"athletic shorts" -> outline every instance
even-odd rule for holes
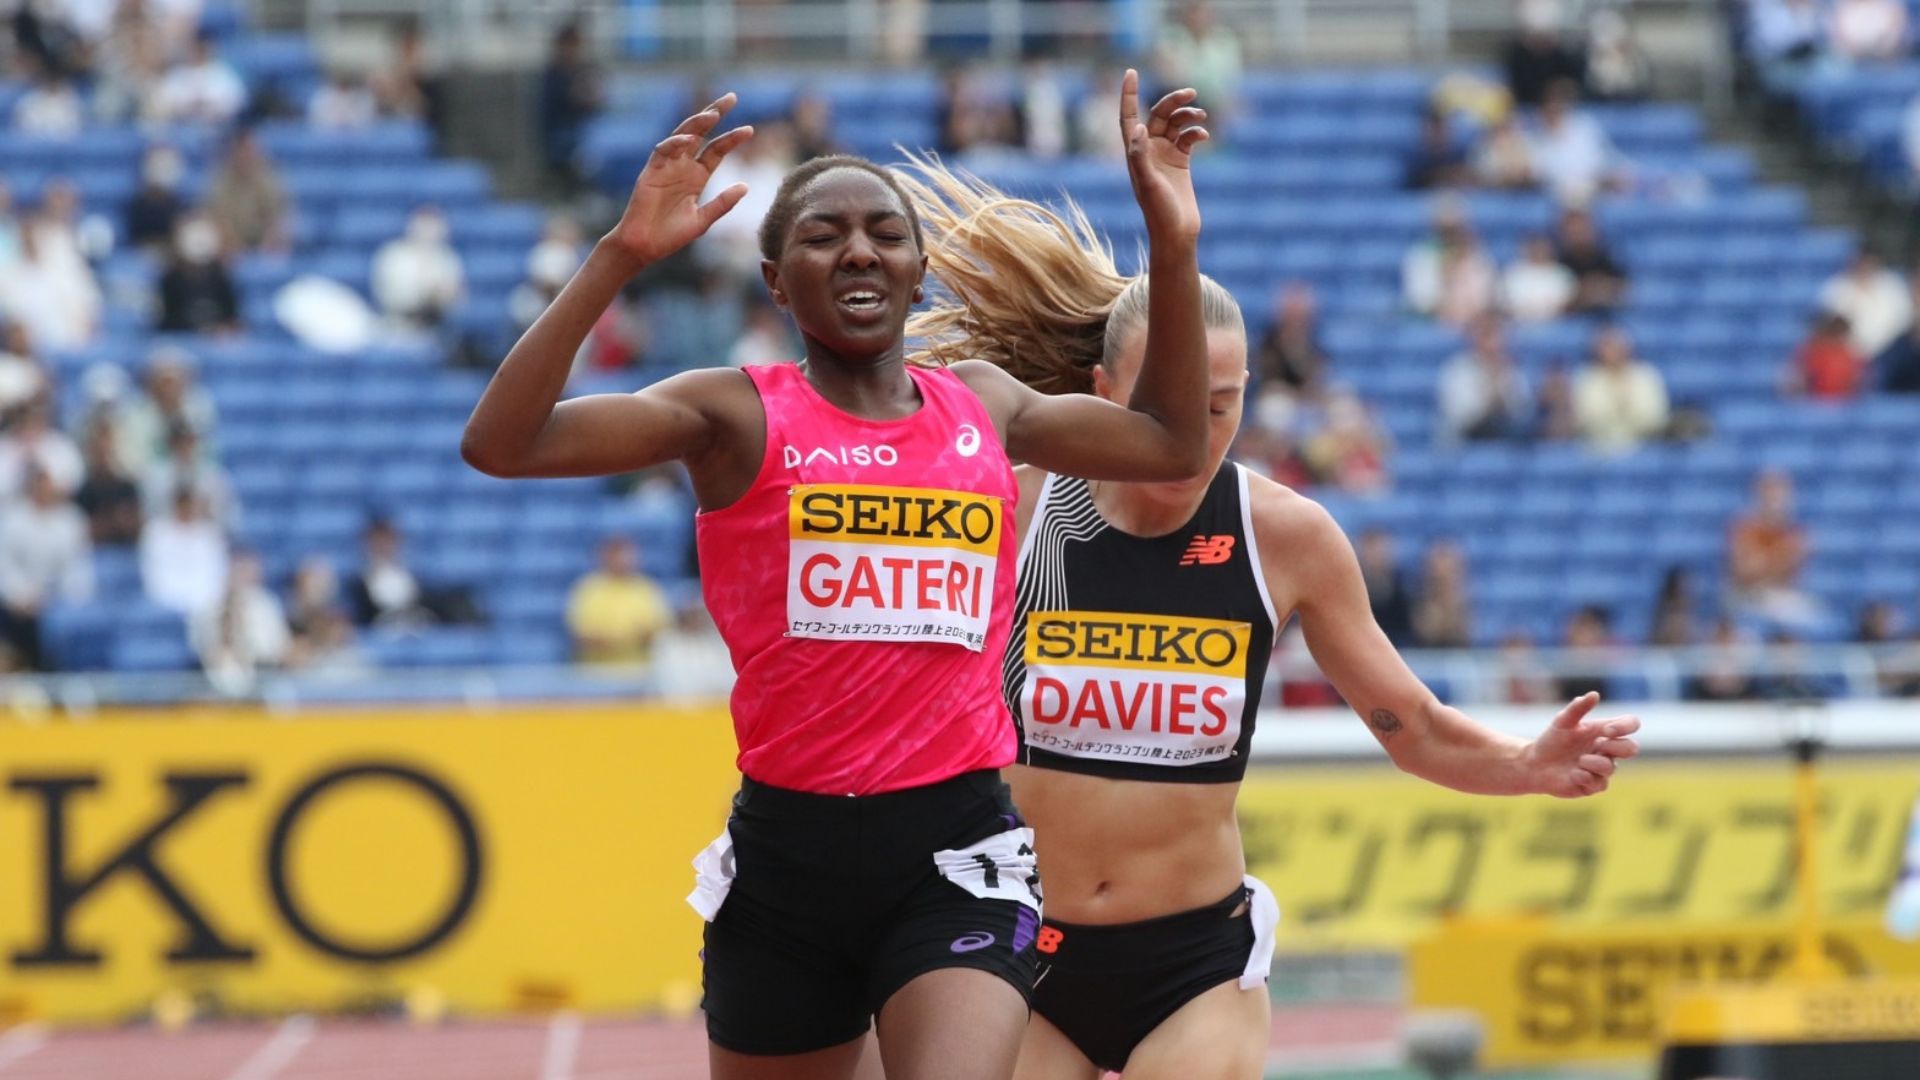
[[[998,976],[1029,997],[1035,973],[1034,944],[1040,924],[1040,892],[1030,830],[1022,823],[996,770],[967,773],[930,786],[870,796],[831,796],[790,791],[744,779],[725,832],[695,860],[698,885],[688,901],[709,921],[705,929],[703,999],[710,1041],[724,1049],[752,1055],[787,1055],[824,1049],[858,1038],[891,995],[920,974],[944,968],[976,968]]]
[[[1107,1071],[1122,1072],[1133,1050],[1161,1024],[1191,1000],[1223,983],[1236,981],[1244,989],[1263,987],[1270,972],[1278,907],[1270,891],[1258,880],[1248,876],[1242,886],[1219,902],[1200,908],[1128,924],[1086,926],[1045,921],[1038,941],[1039,969],[1032,998],[1032,1009],[1060,1030],[1092,1063]]]

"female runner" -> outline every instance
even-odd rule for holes
[[[997,685],[1012,614],[1014,545],[1007,517],[1017,495],[1009,458],[1077,475],[1174,481],[1205,467],[1205,380],[1196,249],[1199,219],[1188,170],[1191,149],[1207,135],[1190,89],[1166,95],[1142,120],[1129,72],[1119,102],[1129,171],[1149,236],[1154,320],[1126,406],[1088,396],[1046,397],[985,362],[928,371],[906,367],[904,326],[927,264],[914,208],[888,172],[856,157],[817,158],[787,175],[759,232],[771,299],[794,317],[806,343],[800,365],[687,372],[636,393],[557,401],[580,342],[623,284],[643,267],[693,241],[742,197],[741,184],[698,202],[716,164],[752,134],[742,127],[705,142],[734,102],[730,94],[684,122],[650,155],[620,222],[501,365],[469,421],[461,450],[474,467],[501,477],[624,473],[673,459],[686,463],[701,511],[696,528],[707,600],[740,675],[731,704],[743,780],[726,833],[701,856],[693,902],[706,918],[704,982],[712,1075],[721,1078],[844,1078],[855,1070],[870,1017],[877,1016],[881,1061],[892,1080],[1008,1077],[1025,1027],[1040,904],[1031,846],[996,770],[1012,762],[1016,743]]]
[[[1578,797],[1604,791],[1619,759],[1634,756],[1637,718],[1588,719],[1598,695],[1573,700],[1532,743],[1502,736],[1442,703],[1409,670],[1373,620],[1359,565],[1342,531],[1321,506],[1224,458],[1241,420],[1248,351],[1241,313],[1228,291],[1202,278],[1210,406],[1208,470],[1194,480],[1116,483],[1040,467],[1021,467],[1017,526],[1021,539],[1016,620],[1006,659],[1005,692],[1023,737],[1012,789],[1036,839],[1047,894],[1033,1012],[1016,1075],[1023,1080],[1090,1080],[1106,1069],[1141,1078],[1259,1078],[1269,1039],[1268,972],[1278,911],[1267,888],[1248,876],[1234,810],[1275,634],[1296,613],[1314,658],[1402,770],[1463,792]],[[1077,207],[1065,218],[922,160],[908,185],[930,234],[931,271],[960,301],[915,316],[909,332],[931,338],[930,354],[990,359],[1039,390],[1127,400],[1141,371],[1142,344],[1161,310],[1146,279],[1125,279]]]

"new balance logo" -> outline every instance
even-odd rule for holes
[[[1218,565],[1227,562],[1231,557],[1237,537],[1230,535],[1200,535],[1194,537],[1180,561],[1179,566],[1210,565]]]

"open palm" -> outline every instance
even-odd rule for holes
[[[611,235],[614,243],[638,261],[649,264],[693,242],[735,205],[747,191],[745,184],[734,184],[703,204],[698,200],[724,156],[751,137],[751,127],[735,128],[701,146],[737,100],[730,92],[679,124],[668,137],[656,144],[634,187],[626,209]]]
[[[1124,76],[1120,96],[1120,121],[1131,182],[1151,237],[1170,239],[1193,239],[1200,230],[1200,216],[1191,178],[1191,161],[1193,149],[1211,136],[1204,126],[1206,111],[1192,104],[1198,93],[1189,87],[1163,95],[1143,121],[1140,115],[1137,71],[1129,69]]]

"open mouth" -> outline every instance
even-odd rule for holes
[[[836,301],[839,306],[851,312],[861,313],[881,310],[885,302],[884,294],[870,290],[855,290],[840,295]]]

